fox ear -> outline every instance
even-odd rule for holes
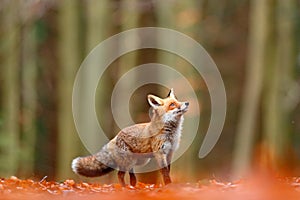
[[[148,95],[148,101],[150,105],[154,108],[158,107],[159,106],[163,105],[163,103],[162,99],[156,96],[152,95]]]
[[[167,97],[174,98],[176,98],[174,92],[173,88],[171,88],[169,92]]]

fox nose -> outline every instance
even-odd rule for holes
[[[189,106],[189,102],[185,102],[185,105],[188,106]]]

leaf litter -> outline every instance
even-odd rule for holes
[[[50,199],[76,199],[80,200],[89,199],[126,199],[130,200],[139,199],[199,199],[241,199],[245,200],[260,199],[300,199],[300,177],[289,177],[277,178],[256,176],[245,180],[240,180],[236,182],[224,182],[213,179],[206,181],[200,181],[196,183],[174,183],[166,186],[151,184],[146,184],[139,182],[135,187],[131,186],[121,187],[121,184],[103,184],[80,182],[76,182],[71,179],[66,180],[62,182],[47,181],[45,176],[41,181],[36,181],[29,179],[21,179],[14,176],[6,179],[0,179],[0,199],[19,199],[30,200],[41,199],[45,200]]]

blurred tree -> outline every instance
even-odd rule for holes
[[[248,56],[246,72],[246,82],[244,88],[244,95],[242,100],[239,121],[237,125],[236,142],[234,151],[233,170],[234,176],[239,176],[248,171],[252,157],[253,147],[256,133],[258,132],[258,126],[257,121],[258,118],[263,80],[266,52],[268,32],[270,20],[270,0],[254,0],[250,2],[250,10],[249,14],[250,18],[249,28],[248,51]]]
[[[272,2],[274,19],[275,23],[269,23],[269,26],[271,26],[272,30],[269,34],[269,50],[266,59],[267,63],[265,69],[265,77],[263,107],[264,115],[263,122],[263,138],[270,152],[270,164],[276,168],[281,167],[283,163],[287,161],[288,157],[289,135],[290,135],[289,120],[291,115],[291,111],[286,103],[287,93],[293,82],[293,69],[296,63],[296,58],[295,43],[296,39],[294,34],[295,28],[295,22],[293,19],[293,12],[292,12],[296,5],[294,0],[287,0],[285,1],[277,0]]]
[[[84,45],[86,50],[85,54],[91,53],[92,49],[94,48],[109,35],[110,31],[109,12],[110,14],[109,4],[108,0],[96,1],[89,0],[85,2],[86,8],[86,30],[87,30],[85,35],[86,39]],[[80,82],[81,86],[82,99],[80,101],[80,105],[78,105],[80,110],[80,116],[81,120],[86,120],[90,116],[91,110],[86,109],[86,98],[89,93],[93,93],[95,91],[91,91],[94,81],[92,77],[96,73],[92,70],[86,70],[84,75],[83,73],[84,81]],[[86,121],[86,125],[84,128],[89,136],[88,142],[91,146],[90,148],[95,152],[99,150],[101,146],[99,144],[100,141],[95,140],[97,137],[97,128],[93,122]],[[105,113],[107,109],[106,102],[109,91],[109,87],[107,86],[109,79],[105,77],[102,81],[100,93],[98,91],[97,95],[102,97],[97,99],[96,108]],[[104,120],[104,126],[109,126],[111,119],[105,115],[100,115],[100,121]],[[96,61],[91,62],[91,60],[89,61],[92,65],[96,65],[100,68],[104,68]],[[104,58],[107,55],[98,55],[100,56]]]
[[[36,135],[36,120],[37,98],[37,88],[36,84],[37,72],[37,44],[35,31],[35,18],[33,17],[33,13],[27,13],[23,22],[24,24],[22,32],[23,37],[22,46],[22,78],[21,76],[22,84],[22,130],[21,153],[20,157],[21,161],[20,166],[20,174],[24,176],[32,175],[34,172],[35,155]]]
[[[67,0],[59,2],[59,14],[58,18],[60,35],[58,51],[60,66],[60,70],[58,73],[59,104],[58,102],[58,139],[57,172],[57,176],[59,179],[68,178],[73,174],[71,171],[71,163],[72,159],[78,156],[78,151],[79,141],[74,126],[72,111],[72,91],[74,79],[78,68],[80,64],[80,49],[79,42],[80,40],[79,35],[80,29],[79,18],[80,0]]]
[[[262,147],[255,161],[260,162],[255,164],[260,167],[270,169],[279,169],[288,158],[289,131],[289,118],[291,111],[286,103],[287,93],[292,83],[292,70],[295,65],[296,58],[294,29],[295,24],[292,19],[292,11],[296,3],[292,0],[285,1],[267,0],[251,2],[249,46],[249,51],[248,64],[246,74],[246,82],[240,120],[237,131],[236,146],[233,164],[234,174],[238,176],[246,173],[250,168],[253,156],[255,135],[262,133],[262,141],[258,144],[263,146]],[[261,107],[261,131],[259,125],[259,117],[258,112]]]
[[[20,145],[19,139],[20,135],[19,122],[20,96],[20,79],[19,75],[20,65],[20,49],[17,47],[21,40],[19,5],[20,2],[16,0],[10,1],[2,4],[3,8],[1,13],[1,23],[3,28],[1,48],[2,61],[1,68],[1,77],[3,81],[2,89],[3,91],[2,101],[3,113],[2,111],[3,123],[0,135],[0,176],[6,176],[15,174],[18,168]]]
[[[86,53],[88,53],[94,48],[102,41],[108,37],[109,36],[111,23],[110,22],[111,19],[108,17],[111,12],[110,7],[109,0],[104,0],[98,1],[88,0],[84,3],[86,3],[86,45],[85,43],[86,49]]]
[[[155,5],[155,12],[157,19],[157,25],[160,27],[169,28],[174,29],[176,26],[176,22],[174,19],[176,18],[175,11],[175,5],[171,4],[170,0],[166,0],[166,1],[157,2]],[[158,63],[161,63],[169,66],[174,67],[176,62],[174,58],[174,55],[169,52],[161,51],[160,50],[157,56]],[[158,43],[162,43],[166,41],[169,41],[170,38],[158,37]],[[174,40],[174,45],[176,45],[176,43]],[[163,76],[167,76],[164,73]],[[164,77],[159,77],[162,78],[166,78]],[[169,78],[171,77],[166,77]]]
[[[97,1],[89,0],[84,3],[86,3],[86,40],[84,45],[86,50],[85,54],[89,53],[99,44],[108,37],[111,32],[112,27],[111,18],[111,1],[106,0]],[[104,122],[100,125],[105,130],[112,130],[112,118],[108,113],[110,110],[109,104],[111,89],[110,85],[111,81],[109,76],[102,76],[102,80],[99,81],[99,86],[97,89],[96,108],[99,114],[98,116],[99,122]],[[84,94],[92,88],[91,74],[84,74],[86,81],[81,83],[82,87],[81,92],[82,90],[83,97],[79,106],[82,120],[87,119],[90,115],[90,111],[86,109],[85,105],[85,101]],[[93,148],[96,151],[101,148],[100,142],[94,139],[98,137],[93,137],[93,134],[99,134],[95,126],[91,124],[89,126],[85,127],[87,134],[91,135],[89,140],[89,144],[92,144]],[[112,173],[100,179],[104,179],[106,183],[113,180],[113,174]],[[99,68],[104,68],[98,63],[94,63],[95,65],[99,65]],[[105,57],[107,55],[101,55],[101,57]],[[109,138],[112,135],[108,135]]]

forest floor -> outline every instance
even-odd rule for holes
[[[286,199],[290,200],[295,199],[300,199],[300,178],[295,177],[287,178],[256,177],[236,182],[221,182],[214,180],[206,180],[195,183],[176,183],[165,186],[138,183],[136,187],[128,186],[123,188],[118,184],[105,185],[86,183],[83,182],[77,183],[73,180],[67,180],[62,183],[43,180],[39,181],[27,180],[22,180],[13,176],[8,179],[0,179],[0,200],[5,199],[9,200],[14,199],[30,200],[41,199],[45,200],[50,199],[72,199],[77,200],[90,199],[88,200],[125,199],[131,200],[138,199],[186,199],[199,199],[204,200],[209,199],[240,199],[247,200],[266,199],[279,200]]]

